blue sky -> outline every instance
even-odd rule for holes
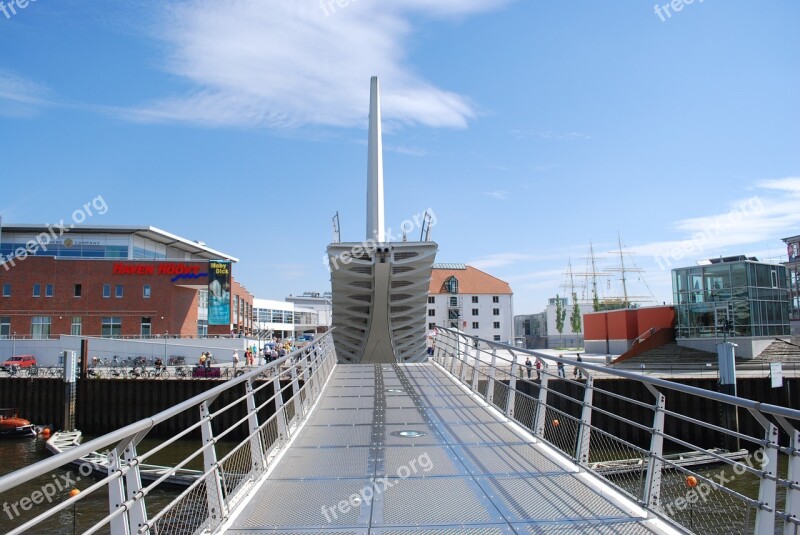
[[[777,261],[786,259],[782,238],[800,234],[800,1],[697,0],[659,17],[652,1],[414,0],[288,0],[144,2],[138,1],[38,0],[0,14],[0,213],[6,222],[53,222],[101,194],[110,208],[86,223],[156,226],[239,257],[234,274],[256,297],[271,298],[330,288],[322,257],[331,236],[331,216],[339,210],[344,241],[364,239],[367,113],[370,75],[380,75],[383,100],[387,226],[395,228],[430,207],[437,217],[430,237],[439,243],[438,262],[466,262],[508,281],[515,293],[515,314],[541,311],[548,297],[562,292],[568,260],[576,272],[585,272],[589,241],[593,242],[600,267],[612,265],[618,232],[626,249],[625,262],[645,271],[633,276],[634,293],[652,293],[658,302],[671,300],[669,270],[711,256],[746,253]],[[600,293],[617,294],[618,284],[611,281]]]

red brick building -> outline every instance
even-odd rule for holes
[[[231,267],[238,259],[197,243],[152,227],[98,227],[80,226],[61,235],[42,225],[4,225],[0,239],[0,338],[25,337],[44,338],[67,334],[90,336],[189,336],[251,334],[253,326],[253,296],[233,278]],[[217,324],[209,324],[209,287],[212,262],[226,266],[227,276],[212,292],[219,313],[227,303],[228,321],[220,322],[226,315],[214,314]]]

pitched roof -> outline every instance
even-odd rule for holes
[[[508,283],[473,267],[468,265],[463,269],[443,269],[434,267],[432,270],[429,293],[434,294],[449,293],[443,290],[444,282],[452,276],[455,276],[458,281],[458,290],[460,294],[513,294],[513,293]]]

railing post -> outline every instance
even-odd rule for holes
[[[480,357],[480,349],[476,347],[475,356],[475,363],[474,367],[472,380],[471,384],[471,388],[473,392],[478,392],[478,383],[480,372],[480,366],[481,362]]]
[[[109,482],[108,486],[109,514],[113,513],[125,502],[125,496],[124,479],[120,477]],[[128,513],[115,516],[110,522],[111,532],[115,534],[131,534]],[[121,458],[121,451],[124,446],[121,444],[108,453],[109,469],[109,475],[119,472],[122,465]]]
[[[219,526],[225,514],[223,507],[221,480],[214,442],[209,406],[212,400],[206,400],[201,403],[199,407],[200,410],[202,442],[204,447],[203,454],[204,470],[207,474],[205,478],[208,513],[208,518],[211,528],[215,528]],[[207,447],[210,443],[211,447]]]
[[[259,432],[259,425],[254,391],[253,386],[253,379],[251,378],[245,383],[246,395],[246,403],[248,414],[248,420],[249,430],[251,434],[250,444],[252,465],[254,470],[260,471],[264,469],[266,465],[264,452],[262,447],[261,436]]]
[[[296,366],[295,364],[291,364],[290,373],[291,373],[292,389],[292,399],[294,400],[295,416],[299,421],[304,416],[304,407],[302,403]]]
[[[486,401],[493,405],[495,376],[497,355],[497,348],[493,347],[487,388]]]
[[[136,435],[124,449],[122,455],[126,464],[130,467],[125,476],[126,498],[134,501],[128,511],[129,525],[134,533],[147,523],[147,515],[143,496],[136,496],[142,491],[142,483],[140,469],[138,463],[134,463],[137,457],[136,446],[148,432],[141,432]],[[143,533],[150,533],[148,530]]]
[[[460,340],[457,338],[455,341],[450,363],[448,369],[451,375],[454,375],[455,362],[460,351]]]
[[[784,511],[795,523],[785,520],[783,535],[797,535],[800,531],[800,498],[800,454],[800,431],[793,426],[783,416],[775,416],[776,420],[789,436],[789,446],[787,480],[792,486],[787,486]]]
[[[508,417],[513,419],[514,414],[516,385],[518,362],[518,355],[512,351],[510,351],[513,357],[511,368],[510,378],[507,393],[505,413]]]
[[[469,357],[469,346],[465,341],[465,350],[462,356],[460,364],[460,369],[459,378],[461,383],[465,383],[465,375],[467,366],[467,362]],[[477,347],[476,350],[477,352]]]
[[[651,441],[643,500],[650,508],[657,508],[660,504],[660,490],[662,478],[663,456],[663,438],[665,414],[665,396],[653,386],[646,383],[644,383],[648,390],[655,396],[656,400],[654,407],[653,428],[651,432]]]
[[[280,381],[280,372],[273,380],[275,411],[279,436],[287,440],[289,437],[288,427],[286,417],[283,398]]]
[[[584,395],[581,418],[579,428],[576,455],[577,462],[581,465],[587,465],[589,461],[593,399],[593,376],[586,372],[584,372],[586,376]]]
[[[534,431],[534,435],[540,438],[544,438],[547,405],[547,401],[549,378],[549,374],[543,372],[539,385],[539,389],[537,405],[537,409],[535,415],[535,421],[533,427]],[[543,366],[545,372],[547,368]]]
[[[767,444],[763,449],[763,460],[761,464],[761,469],[764,473],[760,478],[758,501],[762,504],[756,512],[755,533],[760,534],[774,533],[775,517],[777,506],[776,492],[777,488],[776,480],[778,455],[778,428],[762,414],[756,410],[750,408],[749,411],[765,430],[765,440]]]

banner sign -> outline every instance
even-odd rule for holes
[[[231,301],[230,287],[231,285],[231,263],[228,261],[209,261],[208,270],[209,274],[208,293],[208,325],[230,325],[231,319],[230,307]]]
[[[783,386],[782,362],[771,362],[769,365],[770,369],[771,387],[774,388],[779,388]]]

